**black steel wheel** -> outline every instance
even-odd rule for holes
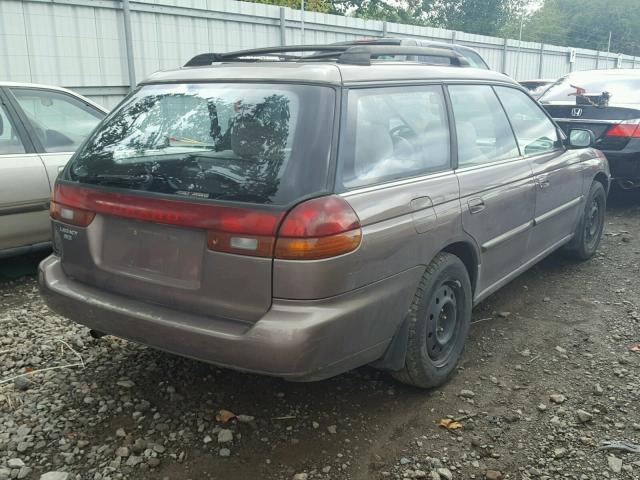
[[[454,372],[463,350],[470,323],[472,304],[472,290],[467,270],[461,260],[453,254],[443,252],[438,254],[426,269],[416,293],[407,319],[408,325],[408,339],[404,369],[393,373],[394,377],[404,383],[423,388],[436,387],[446,382]]]
[[[606,202],[606,190],[600,182],[594,181],[586,198],[583,213],[575,233],[574,238],[567,246],[566,251],[571,257],[580,260],[589,260],[595,253],[600,243],[605,224]]]

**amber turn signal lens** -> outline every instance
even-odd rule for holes
[[[95,212],[91,212],[86,210],[68,207],[52,201],[50,204],[50,214],[51,218],[64,223],[83,227],[87,227],[92,222],[95,217]]]
[[[275,257],[279,259],[300,260],[312,260],[328,258],[344,254],[353,251],[360,245],[362,234],[360,228],[353,230],[323,237],[309,238],[295,238],[279,237],[276,243]]]

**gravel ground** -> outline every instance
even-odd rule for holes
[[[554,254],[476,308],[468,346],[458,373],[443,389],[423,392],[396,384],[388,375],[366,367],[321,383],[301,384],[233,372],[159,352],[114,338],[91,339],[85,329],[51,313],[40,299],[34,278],[0,283],[0,416],[0,480],[11,478],[55,480],[88,479],[377,479],[381,478],[476,479],[640,479],[640,453],[597,449],[605,441],[625,441],[640,446],[640,355],[628,347],[640,342],[640,192],[627,192],[613,197],[600,254],[586,264],[576,264]],[[437,426],[441,419],[455,419],[461,428],[449,429]],[[61,366],[12,380],[16,374]],[[225,422],[223,408],[238,416]]]

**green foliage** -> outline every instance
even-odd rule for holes
[[[636,0],[546,0],[542,7],[526,17],[523,30],[523,39],[551,44],[564,45],[606,51],[610,32],[611,32],[611,51],[626,53],[632,55],[640,55],[640,3]],[[508,24],[503,33],[513,38],[517,38],[517,28],[519,28],[519,19],[515,19]]]
[[[418,25],[426,25],[422,9],[422,0],[407,0],[403,2],[394,2],[386,0],[327,0],[331,5],[330,9],[331,13],[347,15],[351,15],[362,18],[369,19],[383,20],[400,23]]]
[[[305,0],[305,10],[326,13],[331,13],[331,6],[329,1],[323,0]],[[254,3],[259,3],[275,5],[280,6],[289,7],[293,9],[301,9],[301,0],[248,0]]]
[[[489,35],[494,35],[503,28],[507,20],[510,9],[510,2],[506,0],[458,0],[454,1],[444,0],[424,0],[423,4],[425,13],[434,25],[454,30],[458,30],[470,33]]]
[[[612,32],[611,51],[640,55],[640,0],[305,0],[305,10],[331,13],[407,24],[436,26],[471,33],[518,38],[521,24],[523,40],[593,49],[606,50],[610,30]],[[253,0],[260,3],[268,3],[299,9],[301,0]]]

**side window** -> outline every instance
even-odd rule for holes
[[[67,152],[74,151],[83,141],[104,116],[102,112],[86,105],[70,95],[53,91],[24,88],[24,89],[15,88],[11,91],[24,111],[30,124],[47,152]]]
[[[458,155],[459,166],[467,166],[488,163],[511,158],[519,157],[519,151],[511,128],[498,99],[490,86],[484,85],[456,85],[448,87],[451,99],[457,133]]]
[[[25,153],[25,149],[22,142],[8,117],[8,115],[3,105],[0,104],[0,155]]]
[[[342,133],[343,145],[340,155],[342,185],[347,188],[356,187],[448,169],[450,165],[450,144],[446,105],[441,86],[423,86],[402,88],[394,87],[370,89],[354,89],[349,91],[346,126]]]
[[[556,127],[549,119],[538,104],[524,93],[516,89],[504,87],[496,87],[496,91],[509,117],[522,152],[526,155],[533,155],[548,152],[561,147]]]

